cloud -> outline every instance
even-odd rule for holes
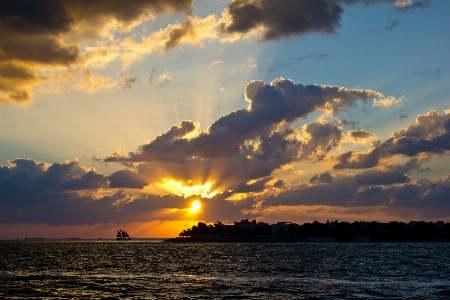
[[[342,130],[333,123],[324,121],[310,123],[302,127],[306,136],[305,148],[303,150],[303,157],[315,158],[319,160],[323,159],[327,154],[328,152],[337,147],[340,143],[342,139]]]
[[[210,67],[220,64],[224,63],[221,61],[213,61],[215,62],[211,62],[209,66]]]
[[[389,31],[394,29],[398,26],[399,22],[399,20],[395,19],[389,18],[387,21],[386,27],[385,25],[381,30]]]
[[[119,87],[120,85],[122,89],[130,89],[134,83],[136,83],[138,81],[138,77],[136,76],[125,76],[122,83],[119,84]]]
[[[48,78],[34,72],[34,70],[16,63],[9,62],[5,63],[0,63],[0,103],[10,104],[11,103],[23,104],[29,102],[33,99],[33,95],[31,91],[31,87],[37,84],[47,81]]]
[[[262,209],[266,209],[272,207],[285,206],[298,207],[303,205],[310,206],[324,205],[330,207],[344,207],[348,208],[355,207],[378,207],[377,210],[381,208],[385,211],[395,211],[399,213],[406,208],[415,208],[414,210],[416,217],[420,215],[424,218],[430,217],[427,213],[431,210],[441,210],[441,215],[450,216],[450,201],[448,201],[450,194],[450,175],[445,176],[434,182],[427,179],[422,179],[413,181],[399,182],[400,184],[388,186],[365,185],[356,181],[360,179],[352,175],[336,174],[331,182],[323,184],[315,180],[313,184],[308,185],[304,184],[299,184],[275,194],[265,194]],[[402,178],[397,178],[392,176],[393,182],[401,181]],[[380,184],[384,185],[382,178]]]
[[[156,68],[155,67],[153,68],[152,69],[150,73],[149,82],[150,86],[151,85],[153,84],[155,79],[158,74],[158,72]]]
[[[331,183],[333,180],[333,176],[329,173],[331,172],[327,171],[319,175],[315,175],[311,178],[309,182],[312,183]]]
[[[277,138],[277,135],[287,136],[291,133],[288,129],[271,134],[271,130],[283,122],[292,122],[298,118],[303,117],[316,110],[322,110],[335,114],[350,107],[354,106],[359,99],[364,102],[373,97],[383,97],[380,93],[368,90],[352,90],[338,87],[294,84],[292,81],[281,78],[273,81],[270,85],[266,85],[261,81],[254,81],[248,84],[245,89],[246,100],[249,101],[249,108],[233,112],[226,116],[222,117],[211,125],[207,131],[202,132],[194,138],[188,139],[178,136],[174,139],[167,139],[168,136],[172,137],[172,131],[178,128],[187,128],[194,131],[193,122],[186,121],[178,127],[173,127],[168,133],[164,134],[148,144],[141,147],[139,152],[129,154],[128,158],[123,157],[123,161],[165,161],[164,157],[168,157],[171,162],[175,152],[177,157],[190,158],[194,157],[203,158],[222,158],[239,157],[239,154],[249,149],[251,145],[241,148],[246,140],[261,138],[263,146]],[[323,125],[315,124],[306,128],[306,132],[312,135],[321,135],[320,130],[325,130]],[[266,155],[260,152],[261,157]]]
[[[126,83],[122,83],[115,81],[109,77],[105,77],[92,73],[88,68],[83,70],[77,70],[73,73],[74,77],[70,76],[70,78],[76,78],[76,83],[72,87],[73,90],[84,90],[89,93],[93,93],[100,89],[107,89],[111,87],[118,86],[123,88]]]
[[[378,30],[385,31],[390,31],[398,27],[399,23],[399,21],[398,19],[388,18],[388,19],[385,26],[381,28],[373,28],[368,31],[371,32]]]
[[[157,83],[162,87],[167,84],[167,85],[171,84],[173,76],[173,73],[168,72],[164,72],[164,73],[159,75],[157,70],[156,68],[152,68],[149,79],[149,84],[152,85],[155,83]]]
[[[406,10],[418,8],[425,8],[429,6],[430,0],[396,0],[395,3],[396,7],[397,7],[402,10]]]
[[[441,115],[436,111],[431,111],[424,115],[419,115],[416,120],[416,124],[411,125],[399,131],[395,132],[387,139],[381,143],[375,146],[365,153],[361,153],[352,151],[345,152],[329,158],[328,161],[332,163],[334,169],[353,168],[370,168],[378,165],[382,159],[389,158],[395,155],[401,155],[413,157],[423,153],[434,155],[446,155],[450,149],[450,110],[446,110],[445,114]]]
[[[187,35],[192,35],[195,33],[194,28],[190,20],[191,19],[187,19],[169,33],[169,39],[165,42],[165,46],[164,49],[167,50],[171,49],[178,45],[182,37],[186,36]]]
[[[230,2],[226,10],[219,16],[212,14],[202,18],[191,14],[194,0],[145,0],[128,3],[117,0],[108,1],[104,0],[96,1],[41,0],[38,6],[35,1],[29,0],[20,1],[4,0],[0,14],[0,68],[7,66],[26,69],[26,73],[33,74],[46,73],[26,79],[9,77],[8,73],[3,73],[0,89],[0,103],[27,104],[35,98],[32,91],[34,86],[46,84],[45,88],[40,86],[38,91],[60,91],[61,85],[72,84],[71,89],[93,92],[101,88],[121,87],[120,80],[102,77],[84,78],[85,69],[94,74],[96,68],[104,68],[107,64],[120,60],[124,71],[133,62],[153,53],[161,54],[182,44],[203,45],[208,41],[233,42],[243,38],[256,36],[261,37],[263,41],[274,40],[311,33],[335,33],[340,24],[343,9],[341,5],[360,3],[368,4],[391,3],[404,10],[427,7],[428,1],[399,1],[301,0],[286,0],[281,3],[270,0],[237,0]],[[167,12],[188,14],[185,20],[179,23],[171,24],[142,38],[126,34],[139,25]],[[79,72],[76,77],[60,76],[61,72],[72,73]],[[389,27],[395,26],[394,22]]]
[[[355,130],[357,129],[357,124],[358,126],[359,122],[350,121],[345,119],[339,119],[335,118],[335,123],[337,123],[339,125],[349,126]]]
[[[347,133],[350,138],[357,141],[359,140],[363,140],[369,138],[371,138],[374,134],[371,132],[362,129],[360,130],[356,130],[350,131]]]
[[[389,170],[390,171],[376,170],[368,170],[358,173],[355,177],[355,184],[374,185],[390,185],[398,183],[404,183],[409,181],[409,177],[402,172]]]
[[[277,2],[268,0],[253,1],[241,0],[234,0],[228,6],[228,12],[231,18],[231,24],[222,23],[220,27],[220,32],[224,34],[230,34],[234,33],[245,34],[254,29],[262,28],[263,32],[262,37],[264,41],[278,39],[288,37],[292,35],[300,35],[311,32],[336,33],[335,29],[340,26],[340,21],[343,11],[342,7],[332,1],[318,0],[306,0],[302,1],[290,0],[283,1],[281,5]]]
[[[422,8],[427,8],[430,2],[429,0],[336,0],[336,3],[337,2],[345,4],[359,4],[359,3],[367,5],[372,5],[384,3],[392,3],[396,6],[395,7],[402,11],[406,11],[411,9]]]
[[[270,0],[235,0],[230,3],[220,16],[212,14],[202,18],[190,14],[183,22],[169,25],[145,37],[140,41],[130,38],[126,38],[119,43],[111,46],[117,53],[121,53],[123,60],[123,67],[127,68],[132,62],[153,52],[162,53],[182,44],[203,45],[208,41],[231,42],[256,36],[261,37],[262,41],[276,40],[293,36],[299,36],[309,33],[335,33],[337,28],[340,27],[340,21],[343,10],[340,4],[351,4],[358,3],[373,4],[385,2],[395,4],[395,1],[362,1],[314,0],[286,0],[281,3]],[[304,59],[322,58],[326,56],[322,54],[307,55]],[[396,22],[392,22],[387,25],[394,28]],[[409,6],[403,5],[404,10]]]
[[[165,72],[159,76],[160,84],[161,87],[165,85],[166,84],[171,84],[173,76],[173,73]]]
[[[4,166],[0,167],[0,179],[2,183],[0,191],[2,198],[17,201],[28,201],[27,199],[32,198],[34,192],[58,192],[62,193],[86,190],[94,190],[107,187],[107,181],[106,177],[94,171],[94,169],[82,167],[76,160],[60,163],[48,164],[26,159],[16,159],[8,162],[8,166]]]
[[[404,96],[403,96],[399,98],[398,99],[392,96],[381,99],[375,99],[373,105],[373,107],[382,107],[386,108],[395,105],[401,105],[401,104],[404,100]]]
[[[331,34],[336,33],[336,29],[341,26],[340,21],[344,10],[341,5],[362,4],[371,5],[385,3],[392,3],[399,9],[403,11],[418,8],[426,8],[430,2],[427,0],[420,1],[402,0],[304,0],[300,1],[296,0],[286,0],[281,3],[276,1],[266,0],[233,0],[228,6],[229,21],[220,23],[219,31],[223,34],[239,34],[244,35],[258,31],[262,31],[262,41],[275,40],[292,36],[300,36],[312,32]],[[398,20],[389,19],[387,24],[382,30],[391,30],[398,26]]]
[[[373,143],[378,141],[378,139],[374,133],[361,129],[357,130],[352,130],[347,132],[344,136],[344,142],[351,143],[362,143],[360,144]]]
[[[333,115],[356,105],[358,101],[365,102],[372,98],[381,98],[382,94],[374,91],[366,90],[355,90],[338,87],[295,84],[291,81],[280,78],[267,85],[261,81],[252,81],[245,88],[245,97],[249,104],[248,108],[233,112],[218,119],[206,130],[198,132],[199,125],[191,121],[184,121],[148,143],[141,146],[135,151],[123,155],[116,153],[105,158],[104,162],[136,163],[135,173],[146,182],[137,182],[136,187],[158,183],[162,183],[164,178],[170,178],[186,185],[188,181],[195,185],[203,185],[208,182],[213,183],[211,191],[230,191],[256,186],[251,182],[273,177],[276,171],[293,162],[312,160],[316,161],[324,159],[329,152],[338,147],[344,136],[341,129],[333,123],[321,120],[298,127],[292,126],[292,122],[300,118],[304,118],[314,111],[321,110]],[[126,172],[121,172],[121,178]]]
[[[124,188],[141,189],[145,187],[148,183],[136,173],[130,170],[126,169],[127,170],[120,170],[108,176],[109,184],[110,188]]]
[[[400,114],[399,119],[402,121],[409,118],[408,114],[406,113],[405,113],[401,115]]]
[[[0,218],[3,223],[14,224],[31,224],[70,225],[108,223],[119,223],[142,222],[156,219],[163,220],[179,220],[189,218],[187,211],[194,199],[201,199],[203,209],[208,212],[202,218],[208,221],[215,221],[219,219],[229,218],[233,220],[243,208],[250,208],[251,204],[246,201],[242,201],[238,204],[225,200],[223,196],[219,196],[209,199],[202,199],[197,195],[190,197],[171,195],[150,195],[130,193],[114,187],[141,188],[132,184],[139,181],[127,170],[117,172],[110,176],[101,175],[93,169],[81,166],[76,160],[51,164],[25,159],[10,160],[7,166],[0,166]],[[264,185],[264,181],[248,186],[252,189],[261,189],[256,186]]]
[[[339,87],[303,85],[279,78],[268,85],[261,81],[251,81],[243,91],[249,104],[248,108],[233,112],[218,119],[206,130],[198,132],[200,124],[190,121],[183,121],[136,150],[124,155],[118,150],[102,161],[122,163],[125,169],[102,175],[94,169],[81,166],[77,160],[51,164],[25,159],[15,159],[0,168],[0,218],[8,223],[85,224],[116,222],[145,222],[151,220],[178,220],[190,218],[186,213],[193,199],[202,200],[202,221],[235,220],[243,215],[257,217],[282,207],[324,206],[344,210],[371,208],[389,214],[409,215],[414,210],[424,216],[450,215],[450,175],[433,182],[427,179],[411,180],[411,173],[426,171],[422,167],[423,157],[407,154],[412,157],[404,164],[391,164],[392,155],[398,155],[398,149],[414,150],[414,146],[398,148],[398,139],[409,138],[421,143],[436,143],[444,150],[432,152],[443,156],[448,150],[448,134],[450,130],[450,110],[441,115],[435,111],[417,117],[416,123],[394,133],[382,143],[375,143],[367,153],[345,152],[331,157],[331,161],[365,169],[352,174],[325,172],[312,176],[308,182],[292,182],[278,178],[281,172],[299,162],[323,160],[347,138],[359,143],[374,138],[374,133],[360,129],[345,133],[332,122],[319,118],[314,122],[295,127],[296,120],[318,111],[329,114],[337,114],[361,101],[367,101],[373,97],[383,97],[380,93],[368,90],[353,90]],[[179,187],[180,192],[174,191],[173,186]],[[432,151],[428,145],[425,150]]]
[[[106,49],[99,51],[92,47],[87,55],[81,55],[80,44],[100,37],[108,37],[112,32],[119,31],[125,32],[146,20],[150,19],[153,14],[159,14],[167,12],[191,12],[193,0],[153,0],[135,1],[128,3],[116,0],[110,1],[91,1],[43,0],[38,2],[30,0],[16,1],[6,0],[1,2],[0,24],[0,68],[9,68],[11,72],[2,72],[3,82],[0,86],[0,102],[7,103],[26,103],[33,100],[31,88],[44,80],[41,76],[34,76],[26,79],[17,77],[19,69],[28,74],[35,74],[39,69],[66,68],[96,61],[95,57],[102,57],[109,56],[106,62],[116,56]],[[84,88],[85,84],[78,84],[75,89]],[[92,91],[96,88],[87,87],[88,91]]]

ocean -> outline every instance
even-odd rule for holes
[[[450,299],[450,243],[334,243],[328,242],[288,243],[163,243],[158,240],[138,240],[126,241],[104,240],[23,240],[19,241],[0,241],[0,299],[276,299]]]

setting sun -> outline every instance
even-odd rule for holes
[[[189,212],[194,213],[198,212],[201,208],[201,202],[198,200],[194,200],[189,210]]]

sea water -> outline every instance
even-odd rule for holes
[[[275,243],[271,244],[255,243],[166,243],[142,240],[123,241],[103,240],[42,240],[38,241],[0,241],[0,299],[187,299],[387,299],[450,299],[450,243]]]

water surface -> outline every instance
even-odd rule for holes
[[[445,299],[450,298],[450,243],[279,243],[269,244],[247,243],[197,243],[175,244],[141,240],[125,241],[99,240],[77,240],[73,241],[42,240],[17,242],[0,241],[0,298],[9,299],[83,298],[88,299],[121,299],[125,298],[144,299],[169,298],[186,299],[307,299],[387,299]]]

